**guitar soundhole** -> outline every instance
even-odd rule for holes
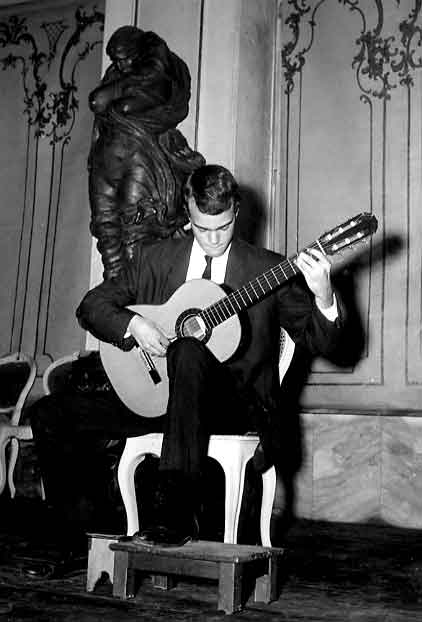
[[[175,328],[176,334],[178,338],[185,337],[193,337],[205,343],[209,340],[212,331],[206,326],[204,321],[201,316],[201,309],[187,309],[177,319]]]

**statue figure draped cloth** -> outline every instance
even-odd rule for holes
[[[108,43],[106,51],[112,61],[100,84],[89,96],[90,108],[95,114],[92,142],[89,158],[89,192],[91,211],[91,234],[98,239],[97,247],[101,255],[106,279],[116,276],[127,262],[133,259],[139,244],[151,242],[164,237],[183,235],[187,219],[183,205],[181,190],[188,175],[205,161],[202,155],[190,148],[184,136],[176,127],[187,116],[191,83],[189,70],[183,60],[170,50],[164,40],[152,32],[145,32],[135,26],[125,26],[115,31]]]

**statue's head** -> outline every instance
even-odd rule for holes
[[[135,26],[124,26],[119,28],[113,33],[108,42],[106,47],[106,51],[111,60],[116,66],[121,73],[130,73],[133,66],[139,58],[142,50],[142,40],[144,35],[144,31]]]

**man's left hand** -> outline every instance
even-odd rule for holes
[[[334,301],[333,292],[330,275],[331,265],[331,261],[327,255],[316,249],[309,249],[300,253],[296,261],[296,264],[303,275],[309,288],[314,294],[319,307],[323,309],[331,307]]]

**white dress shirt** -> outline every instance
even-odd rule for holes
[[[195,238],[194,238],[186,277],[186,281],[201,278],[206,266],[205,253]],[[212,258],[211,265],[211,280],[218,284],[224,283],[227,263],[231,245],[230,243],[224,254],[218,257]]]

